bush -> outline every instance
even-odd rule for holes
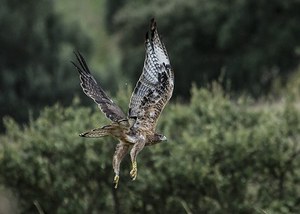
[[[46,213],[91,213],[95,212],[116,213],[259,213],[296,213],[300,208],[300,178],[300,149],[298,144],[300,137],[300,111],[291,103],[287,103],[280,107],[272,109],[270,106],[258,107],[244,96],[233,102],[217,85],[210,90],[193,88],[190,102],[185,104],[175,103],[168,105],[160,120],[158,129],[169,138],[168,142],[144,149],[139,156],[139,172],[138,179],[132,183],[129,176],[130,164],[129,155],[122,165],[120,184],[118,190],[113,189],[112,181],[114,176],[111,162],[116,140],[108,138],[98,139],[85,139],[78,137],[78,133],[87,129],[103,125],[109,122],[97,112],[80,106],[76,100],[70,108],[64,108],[58,105],[43,110],[38,120],[31,120],[28,125],[21,127],[10,118],[5,119],[7,133],[1,137],[0,164],[0,182],[17,195],[22,213],[33,213],[37,202]],[[125,106],[130,93],[120,92],[118,100]]]

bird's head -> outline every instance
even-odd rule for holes
[[[160,141],[167,141],[167,137],[161,134],[157,134],[158,140],[158,141],[162,142]]]
[[[164,135],[156,133],[155,133],[150,141],[150,144],[148,145],[154,145],[158,143],[160,143],[166,141],[167,141],[167,139]]]

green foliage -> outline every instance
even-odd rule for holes
[[[106,29],[110,32],[112,32],[116,30],[114,26],[114,21],[113,21],[115,14],[129,1],[125,0],[106,0],[106,6],[105,4],[106,9],[105,14],[105,23]]]
[[[0,57],[0,119],[5,115],[11,115],[20,122],[24,122],[27,118],[28,113],[31,109],[35,114],[36,110],[47,105],[51,105],[59,101],[64,104],[70,104],[72,100],[72,96],[78,87],[78,78],[76,73],[67,59],[71,59],[71,54],[74,49],[86,50],[89,45],[89,41],[85,35],[81,33],[80,28],[73,23],[66,26],[63,21],[63,17],[54,10],[53,1],[49,0],[33,0],[27,1],[5,0],[0,0],[1,7],[0,10]]]
[[[260,95],[268,90],[272,81],[279,76],[284,78],[295,69],[299,62],[299,53],[296,49],[299,45],[300,29],[298,25],[300,18],[299,10],[300,6],[299,1],[286,1],[276,0],[271,3],[267,0],[253,1],[246,1],[234,0],[230,1],[208,0],[184,0],[172,1],[153,0],[155,1],[129,1],[111,18],[116,26],[116,33],[119,37],[122,55],[122,69],[133,78],[137,78],[141,71],[144,54],[143,41],[143,34],[151,17],[156,17],[160,32],[167,47],[177,79],[175,93],[182,96],[188,95],[191,82],[195,82],[199,85],[205,85],[218,78],[223,71],[226,75],[224,84],[228,84],[233,90],[246,90],[255,95]]]
[[[288,94],[293,97],[291,98],[295,100],[299,100],[300,98],[300,67],[298,67],[298,68],[294,74],[289,77],[288,84],[285,91],[284,90],[284,94]]]
[[[113,174],[111,161],[116,141],[110,138],[96,139],[84,139],[77,136],[79,132],[103,125],[107,122],[101,114],[79,106],[76,100],[71,107],[65,108],[58,105],[45,108],[37,120],[31,120],[27,126],[21,127],[9,118],[4,119],[7,129],[6,134],[0,137],[0,182],[9,189],[13,190],[19,199],[20,209],[25,213],[34,213],[36,209],[33,202],[37,202],[46,213],[94,213],[98,212],[111,213],[260,213],[295,213],[299,210],[300,182],[300,149],[299,145],[300,135],[300,111],[291,102],[275,109],[256,107],[249,99],[242,97],[235,101],[231,100],[218,85],[214,85],[210,90],[193,88],[190,102],[185,104],[175,103],[168,105],[159,122],[158,130],[169,138],[168,142],[145,148],[138,157],[139,175],[136,181],[131,181],[129,176],[130,162],[128,156],[123,163],[119,188],[115,191],[112,184]],[[120,103],[124,108],[130,93],[123,90],[118,94]]]

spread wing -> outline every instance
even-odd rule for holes
[[[113,121],[118,121],[118,120],[126,118],[126,116],[120,108],[120,107],[115,104],[106,94],[102,88],[98,85],[95,79],[91,74],[89,69],[82,55],[78,52],[79,53],[75,53],[75,54],[80,66],[78,66],[73,62],[72,62],[75,67],[77,68],[81,82],[81,86],[85,94],[94,100],[94,102],[98,104],[98,106],[105,115],[108,118]]]
[[[172,96],[174,84],[174,76],[166,49],[164,45],[161,41],[158,34],[155,20],[152,18],[150,26],[150,37],[147,32],[145,44],[146,52],[143,71],[136,85],[130,100],[128,116],[130,118],[136,118],[135,127],[145,129],[151,131],[155,130],[156,123],[164,107]]]

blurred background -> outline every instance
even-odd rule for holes
[[[297,213],[300,209],[300,29],[300,2],[296,0],[281,1],[253,0],[164,0],[142,1],[130,0],[96,0],[78,1],[30,0],[26,1],[0,0],[0,209],[0,213],[226,213]],[[131,92],[142,70],[144,58],[144,36],[152,17],[156,18],[160,35],[167,48],[175,74],[175,87],[172,100],[163,113],[157,128],[169,138],[167,143],[144,149],[139,156],[139,173],[137,181],[132,182],[129,176],[130,162],[128,157],[123,161],[119,189],[113,190],[113,173],[111,161],[116,143],[114,139],[82,139],[77,136],[83,131],[109,123],[90,99],[85,96],[81,89],[77,72],[69,61],[75,61],[73,50],[81,51],[95,77],[103,87],[126,112]]]

